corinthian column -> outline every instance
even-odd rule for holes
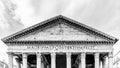
[[[37,68],[41,68],[41,53],[37,53]]]
[[[9,63],[9,68],[13,68],[13,54],[12,53],[8,53]]]
[[[67,57],[67,68],[71,68],[71,53],[69,52],[65,54],[67,55],[66,59]]]
[[[103,59],[102,68],[106,68],[106,56],[104,56]]]
[[[81,68],[86,68],[86,53],[81,53]]]
[[[21,68],[20,59],[21,58],[16,57],[17,68]]]
[[[51,68],[56,68],[56,55],[53,51],[53,53],[51,53]]]
[[[99,53],[95,53],[95,68],[99,68]]]
[[[81,55],[78,55],[79,61],[80,59],[79,63],[78,68],[81,68]]]
[[[22,54],[23,64],[23,68],[27,68],[27,54],[25,53]]]
[[[113,55],[111,51],[108,55],[108,64],[109,68],[113,68]]]

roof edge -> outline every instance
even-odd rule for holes
[[[57,16],[50,18],[37,24],[31,26],[27,28],[21,30],[13,34],[1,39],[3,42],[4,42],[13,37],[17,35],[30,30],[44,24],[49,22],[55,19],[62,18],[63,18],[69,21],[76,23],[77,25],[81,25],[87,29],[91,30],[92,31],[100,34],[113,40],[111,41],[114,41],[116,43],[119,39],[116,38],[105,33],[104,33],[101,31],[95,29],[82,23],[76,21],[66,17],[62,15],[57,15]]]

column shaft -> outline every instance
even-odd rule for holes
[[[41,68],[44,68],[44,63],[42,61],[41,65]]]
[[[9,68],[13,68],[13,54],[12,53],[8,53],[9,63]]]
[[[20,62],[17,62],[17,68],[21,68],[21,66]]]
[[[104,65],[105,63],[103,59],[102,64],[102,68],[104,68]]]
[[[51,68],[56,68],[56,55],[53,51],[53,53],[51,53]]]
[[[81,55],[78,55],[79,61],[80,59],[79,63],[78,68],[81,68]]]
[[[47,68],[49,68],[49,65],[47,65]]]
[[[113,56],[112,51],[110,54],[109,52],[108,59],[108,64],[109,68],[113,68]]]
[[[27,54],[25,53],[22,54],[23,64],[23,68],[27,68]]]
[[[21,66],[19,58],[17,56],[16,60],[17,64],[17,68],[21,68]]]
[[[99,53],[95,53],[95,68],[99,68]]]
[[[41,53],[37,53],[37,68],[41,68]]]
[[[22,68],[21,67],[20,61],[18,67],[18,68]]]
[[[69,52],[65,54],[68,56],[66,56],[67,62],[67,68],[71,68],[71,53]]]
[[[86,68],[86,53],[81,53],[81,68]]]
[[[102,68],[106,68],[106,57],[107,56],[103,57],[103,59]]]
[[[103,63],[100,59],[100,63],[99,68],[102,68],[102,63]]]

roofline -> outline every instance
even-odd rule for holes
[[[34,25],[30,26],[27,28],[21,30],[8,36],[4,38],[0,39],[4,42],[9,38],[12,36],[14,36],[21,33],[31,29],[33,29],[33,28],[46,23],[49,21],[53,21],[52,20],[57,18],[59,15],[54,17],[53,17],[43,21]],[[61,16],[61,15],[60,14],[60,16]]]
[[[82,25],[92,30],[97,31],[97,33],[99,33],[109,37],[113,39],[117,42],[118,40],[120,40],[115,37],[109,35],[101,31],[94,28],[87,25],[74,20],[66,17],[64,16],[62,17],[70,21],[71,21],[80,25]]]
[[[104,33],[93,28],[81,23],[71,19],[61,15],[56,16],[54,17],[41,22],[41,23],[36,24],[27,28],[15,33],[11,35],[1,39],[3,42],[4,42],[13,37],[24,32],[31,30],[36,27],[37,28],[39,26],[49,22],[55,19],[62,18],[63,18],[71,22],[73,22],[78,25],[83,26],[85,28],[97,33],[108,38],[112,39],[113,42],[114,40],[115,44],[118,40],[118,39],[105,33]]]

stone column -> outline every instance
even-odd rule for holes
[[[95,68],[99,68],[99,53],[95,53]]]
[[[44,68],[44,57],[42,55],[41,59],[42,58],[41,64],[41,68]]]
[[[102,68],[103,65],[101,64],[103,63],[101,59],[100,61],[99,68]]]
[[[25,53],[22,54],[23,64],[23,68],[27,68],[27,54]]]
[[[9,63],[8,67],[9,65],[9,68],[13,68],[13,53],[8,53]]]
[[[38,52],[37,55],[37,68],[41,68],[41,53]]]
[[[47,68],[49,68],[49,65],[47,65]]]
[[[79,61],[78,68],[81,68],[81,55],[78,55]]]
[[[52,52],[54,53],[51,53],[51,68],[56,68],[56,53]]]
[[[102,68],[106,68],[106,56],[103,57]]]
[[[104,68],[104,67],[105,62],[103,58],[102,64],[102,68]]]
[[[41,63],[41,68],[44,68],[44,62]]]
[[[19,58],[18,57],[16,58],[17,68],[21,68],[21,66]]]
[[[105,59],[104,62],[105,60],[104,64],[104,68],[108,68],[109,65],[107,64],[109,63],[108,60],[108,56],[109,55],[105,56]]]
[[[84,53],[81,53],[81,68],[86,68],[86,53],[82,52]]]
[[[113,55],[111,51],[108,55],[108,64],[109,68],[113,68]]]
[[[69,52],[67,53],[66,54],[67,64],[67,68],[71,68],[71,53]]]

